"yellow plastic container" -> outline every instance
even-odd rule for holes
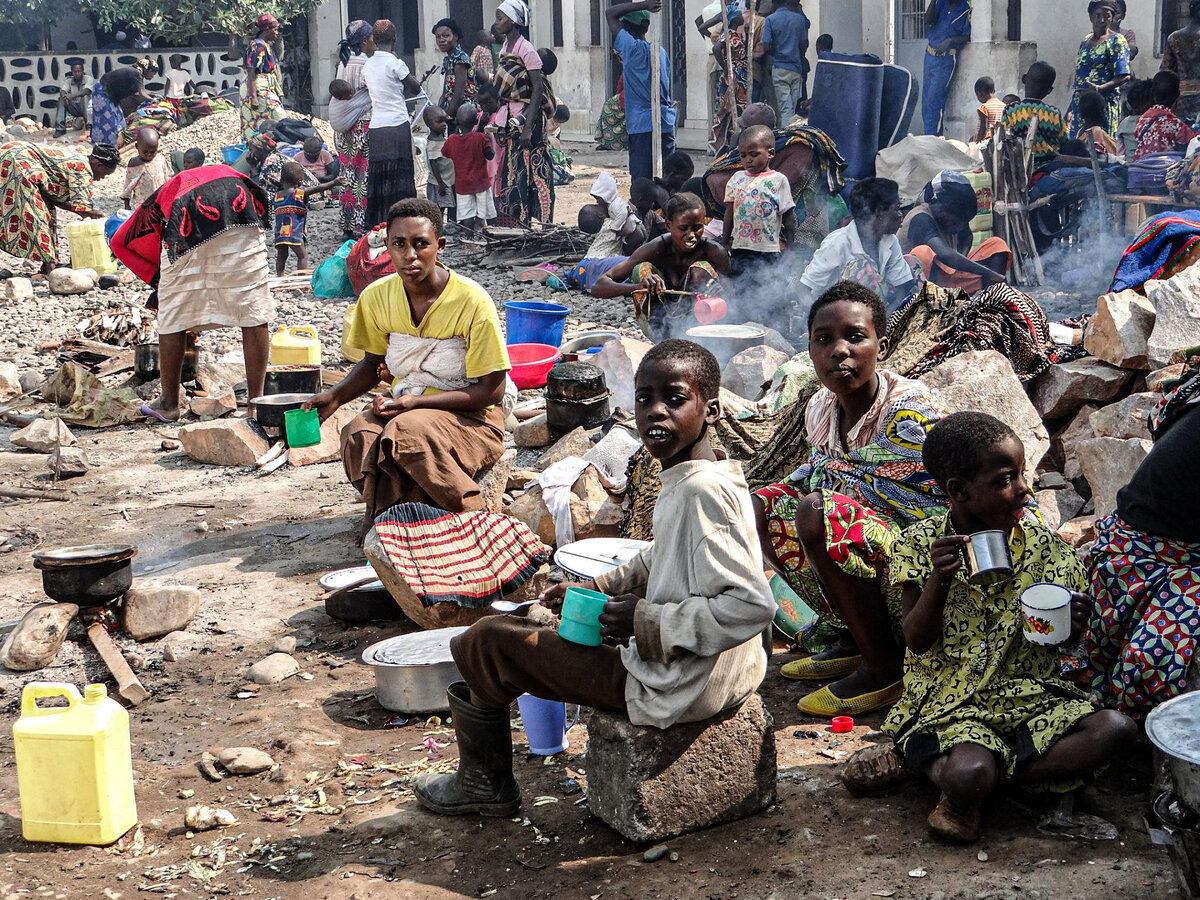
[[[270,344],[270,365],[320,365],[322,361],[322,347],[316,328],[311,325],[304,325],[287,327],[281,325],[272,337]]]
[[[356,303],[351,303],[347,308],[343,316],[343,327],[341,345],[341,352],[343,357],[347,360],[354,363],[361,361],[365,355],[365,350],[351,346],[347,341],[347,336],[356,311]]]
[[[117,265],[110,252],[104,233],[104,221],[98,218],[69,223],[66,228],[71,258],[71,268],[76,269],[93,268],[99,275],[110,274],[116,271]]]
[[[83,696],[71,684],[34,682],[24,686],[20,718],[12,725],[24,839],[38,841],[104,845],[114,842],[138,822],[133,785],[128,714],[118,702],[109,698],[103,684],[86,685]],[[66,698],[68,707],[38,708],[38,699]]]

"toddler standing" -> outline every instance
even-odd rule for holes
[[[735,277],[749,272],[765,263],[779,261],[782,250],[791,243],[796,227],[796,221],[790,184],[786,176],[769,168],[775,144],[773,131],[765,126],[754,125],[742,131],[737,144],[744,169],[734,174],[727,184],[725,198],[724,243],[729,252]]]
[[[465,228],[475,231],[481,228],[484,222],[493,223],[497,216],[491,182],[486,164],[494,155],[489,135],[477,131],[478,113],[471,103],[462,103],[455,114],[458,133],[446,138],[441,154],[452,162],[458,221]]]
[[[126,210],[138,206],[166,182],[168,175],[164,161],[159,155],[159,133],[157,129],[145,126],[137,131],[136,144],[137,153],[127,164],[127,172],[125,184],[121,195]]]
[[[294,160],[283,163],[280,174],[280,189],[274,196],[274,218],[275,222],[274,239],[276,250],[276,276],[283,276],[289,249],[296,255],[297,270],[308,269],[308,264],[305,231],[308,208],[308,198],[336,187],[342,182],[338,178],[318,184],[311,188],[303,188],[305,173],[304,167]]]
[[[426,188],[427,198],[437,204],[439,208],[447,211],[445,214],[451,222],[455,220],[455,174],[453,162],[443,154],[443,149],[447,136],[448,116],[443,108],[430,105],[424,112],[423,119],[429,131],[425,144],[424,156],[428,178]]]

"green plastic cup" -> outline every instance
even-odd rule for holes
[[[601,628],[599,617],[609,599],[605,594],[579,587],[570,587],[566,591],[562,608],[562,619],[558,633],[563,639],[586,646],[598,646],[602,643]]]
[[[319,416],[316,409],[294,409],[285,412],[285,430],[288,447],[306,447],[318,444],[321,440]]]

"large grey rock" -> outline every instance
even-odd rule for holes
[[[547,416],[543,413],[532,418],[520,421],[513,432],[513,439],[516,446],[522,448],[536,448],[545,447],[550,441],[550,436]]]
[[[1076,452],[1082,471],[1092,488],[1093,496],[1093,517],[1099,519],[1111,513],[1116,507],[1116,493],[1129,482],[1137,468],[1149,453],[1152,446],[1152,441],[1137,439],[1097,438],[1080,444]]]
[[[11,302],[15,302],[34,299],[34,288],[31,279],[24,277],[14,277],[4,281],[4,298]]]
[[[1093,439],[1095,435],[1091,425],[1091,416],[1099,411],[1100,407],[1089,403],[1080,408],[1068,423],[1053,435],[1051,442],[1051,458],[1067,480],[1073,480],[1080,476],[1076,453],[1077,446],[1084,441]]]
[[[588,433],[584,428],[578,427],[562,437],[541,455],[537,461],[536,466],[539,470],[543,470],[551,465],[569,457],[583,457],[592,447],[592,443]]]
[[[789,359],[787,355],[764,344],[748,348],[735,355],[725,367],[722,373],[721,384],[728,390],[748,400],[757,400],[777,369]]]
[[[251,666],[247,673],[247,677],[252,683],[264,685],[278,683],[295,674],[300,670],[299,664],[291,655],[282,653],[273,653]]]
[[[65,478],[77,477],[86,474],[90,467],[83,450],[77,447],[61,447],[55,449],[47,455],[46,464],[48,469],[58,477]]]
[[[665,729],[634,726],[625,717],[594,711],[588,725],[588,809],[630,841],[641,842],[660,841],[682,834],[752,815],[776,802],[776,755],[773,722],[756,693],[743,704],[702,722],[681,724]]]
[[[190,402],[189,407],[192,414],[203,420],[216,419],[236,411],[238,406],[236,396],[233,388],[227,385],[222,384],[214,388],[210,388],[205,395],[194,395]]]
[[[1200,267],[1192,266],[1165,281],[1150,280],[1145,287],[1146,293],[1156,312],[1155,324],[1148,341],[1149,368],[1155,369],[1168,365],[1174,352],[1197,344],[1200,340]]]
[[[271,768],[274,764],[273,758],[265,752],[256,748],[248,747],[235,747],[222,749],[218,756],[218,762],[229,772],[234,775],[250,775],[259,773]]]
[[[1092,414],[1090,418],[1090,425],[1096,437],[1104,437],[1149,439],[1148,414],[1161,398],[1160,394],[1148,392],[1131,395]]]
[[[246,419],[218,419],[213,421],[194,423],[179,429],[178,437],[187,456],[196,462],[226,466],[250,466],[270,448],[266,437]]]
[[[1098,359],[1087,357],[1065,363],[1052,365],[1033,382],[1030,394],[1034,407],[1042,418],[1047,420],[1060,419],[1071,415],[1088,402],[1103,403],[1118,397],[1133,379],[1133,372],[1118,368]]]
[[[77,440],[60,418],[54,417],[49,419],[41,418],[35,419],[32,423],[11,435],[10,440],[14,446],[46,454],[53,452],[58,446],[73,446]]]
[[[1155,308],[1146,297],[1132,290],[1116,293],[1108,293],[1099,298],[1095,314],[1089,320],[1084,336],[1084,347],[1092,355],[1114,366],[1133,369],[1148,369],[1148,340],[1155,324]]]
[[[69,624],[80,609],[72,603],[41,603],[28,610],[5,640],[0,650],[0,665],[15,671],[33,671],[49,665],[55,658],[65,639]]]
[[[517,454],[516,450],[510,448],[504,452],[497,462],[477,473],[474,479],[480,489],[483,503],[482,510],[488,512],[500,512],[503,505],[503,496],[511,473],[514,467]]]
[[[1049,435],[1006,357],[994,350],[966,352],[951,358],[923,376],[921,380],[929,387],[938,390],[944,403],[951,412],[971,410],[984,411],[1007,423],[1017,434],[1025,448],[1027,469],[1030,475],[1050,447]]]
[[[581,540],[595,536],[595,523],[601,509],[610,497],[595,466],[588,466],[580,475],[571,487],[570,507],[573,531],[573,540]],[[507,508],[506,513],[524,522],[548,547],[571,541],[560,541],[555,523],[544,499],[544,491],[540,484],[532,484]]]
[[[84,269],[57,268],[51,271],[48,277],[49,290],[54,294],[63,295],[82,294],[92,290],[96,285],[97,278],[91,277],[94,270]]]
[[[1063,524],[1076,517],[1085,504],[1084,500],[1070,485],[1059,489],[1050,489],[1040,490],[1035,493],[1035,498],[1047,526],[1052,530],[1056,530]]]
[[[201,592],[196,587],[161,584],[139,580],[126,594],[123,604],[123,622],[125,629],[135,640],[143,641],[186,629],[197,613],[201,602]]]
[[[364,553],[391,596],[410,619],[424,629],[431,629],[469,625],[492,612],[487,606],[481,609],[464,607],[452,602],[441,602],[425,607],[403,574],[395,568],[373,527],[365,537],[363,548]],[[517,602],[536,598],[545,587],[549,566],[543,566],[541,570],[515,591],[505,596],[506,600]]]

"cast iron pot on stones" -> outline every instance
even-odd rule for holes
[[[322,368],[318,365],[286,365],[288,366],[267,367],[263,391],[265,396],[284,394],[301,394],[312,395],[322,391]]]
[[[581,362],[561,362],[548,373],[545,392],[547,424],[552,436],[559,437],[579,427],[589,429],[600,427],[610,416],[609,393],[603,370],[593,364]]]
[[[42,572],[43,590],[54,601],[73,603],[81,607],[104,605],[125,594],[132,585],[132,559],[137,553],[136,546],[124,544],[96,544],[37,551],[33,554],[34,566]]]

